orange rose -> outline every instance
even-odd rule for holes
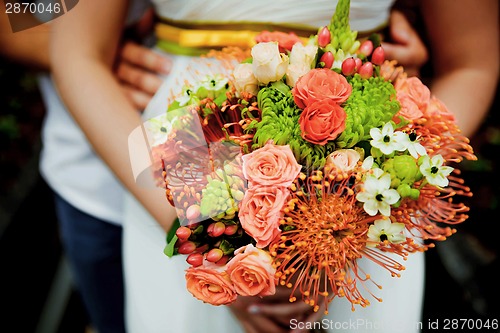
[[[324,68],[322,69],[313,69],[303,76],[300,77],[292,91],[295,103],[303,110],[308,105],[315,101],[321,101],[327,99],[331,100],[336,103],[340,104],[346,101],[349,97],[352,91],[352,88],[343,75],[337,73],[329,69]]]
[[[243,229],[252,237],[256,240],[258,248],[263,248],[269,245],[281,232],[279,228],[280,224],[280,220],[283,216],[282,210],[287,200],[289,193],[288,189],[276,186],[256,186],[246,191],[245,195],[239,206],[239,218]]]
[[[220,271],[216,269],[200,266],[198,267],[191,267],[187,269],[185,275],[187,283],[187,289],[193,296],[202,301],[214,305],[226,305],[235,301],[237,297],[234,287],[228,275],[225,271]]]
[[[300,115],[299,122],[301,133],[303,139],[314,144],[325,145],[328,141],[333,140],[338,137],[345,128],[346,113],[342,107],[330,99],[326,99],[321,101],[316,101],[307,106]]]
[[[230,277],[238,294],[244,296],[266,296],[275,294],[276,288],[276,280],[275,276],[276,270],[272,265],[272,257],[266,252],[257,248],[250,244],[235,251],[235,257],[228,262],[226,270]]]
[[[286,51],[291,51],[293,47],[297,42],[302,43],[299,37],[293,32],[287,33],[276,31],[272,32],[268,31],[262,31],[255,39],[257,43],[266,42],[272,42],[270,41],[278,42],[280,53],[286,53]]]
[[[396,116],[401,116],[407,120],[415,120],[420,118],[424,115],[418,106],[410,96],[406,93],[402,92],[397,92],[397,99],[400,103],[401,107],[400,111],[398,112]]]
[[[275,145],[268,142],[265,146],[250,153],[242,156],[243,164],[243,174],[248,181],[250,186],[258,185],[269,186],[278,186],[289,187],[298,175],[301,169],[301,165],[297,163],[292,151],[288,145],[283,146]]]

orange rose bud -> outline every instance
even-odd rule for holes
[[[206,255],[206,257],[207,261],[214,262],[214,263],[220,260],[223,256],[224,255],[222,250],[215,248],[213,249],[211,249]]]
[[[334,61],[334,57],[332,53],[329,51],[327,52],[326,52],[321,56],[320,61],[321,62],[323,63],[323,67],[331,69],[332,66]]]
[[[196,245],[194,242],[188,241],[183,243],[179,246],[178,251],[181,254],[190,254],[196,249]]]
[[[192,232],[190,228],[184,226],[180,226],[176,231],[176,234],[179,239],[182,240],[186,240],[190,237]]]
[[[201,253],[195,252],[196,253],[191,253],[186,259],[186,260],[191,266],[196,267],[201,266],[203,262],[203,256]]]
[[[352,58],[346,58],[342,63],[341,70],[342,68],[342,73],[347,76],[353,75],[356,71],[356,64],[354,59]]]
[[[318,45],[321,47],[325,47],[330,43],[331,39],[331,34],[328,28],[329,27],[324,26],[318,34]]]
[[[223,222],[217,222],[209,225],[207,229],[207,232],[210,237],[218,237],[225,233],[224,232],[226,227]]]
[[[367,79],[373,76],[373,64],[370,62],[365,62],[361,67],[358,72],[363,79]]]
[[[382,47],[380,46],[376,48],[375,49],[372,54],[371,58],[371,62],[376,65],[382,65],[385,60],[385,53]]]
[[[359,53],[360,53],[368,57],[372,52],[373,50],[373,42],[370,40],[366,40],[360,45],[359,49]]]

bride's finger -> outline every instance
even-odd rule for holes
[[[142,111],[144,110],[150,101],[151,100],[151,96],[131,86],[124,83],[123,85],[122,83],[122,89],[125,94],[126,98],[130,101],[137,110]]]
[[[159,74],[169,74],[172,67],[172,63],[170,59],[157,53],[150,49],[133,42],[127,41],[123,46],[120,53],[120,58],[128,62],[146,70]]]
[[[142,68],[134,66],[124,62],[120,62],[116,70],[117,77],[121,80],[152,96],[153,96],[162,84],[162,79],[157,75],[147,71]]]

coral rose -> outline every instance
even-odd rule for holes
[[[455,117],[453,113],[449,111],[445,104],[440,100],[434,96],[432,96],[428,106],[424,113],[426,117],[430,118],[437,117],[438,115],[450,121],[456,121]]]
[[[331,100],[328,99],[320,101],[316,101],[307,106],[300,115],[299,122],[301,133],[303,139],[314,144],[325,145],[328,141],[333,140],[339,136],[345,128],[346,113],[342,107]]]
[[[191,267],[187,269],[185,275],[187,283],[187,290],[196,298],[206,303],[214,305],[226,305],[235,301],[237,297],[234,287],[227,273],[216,269],[200,266],[198,267]]]
[[[272,186],[278,186],[289,187],[298,175],[301,169],[301,165],[297,163],[292,151],[288,145],[283,146],[275,145],[268,142],[265,146],[256,150],[251,153],[242,156],[243,164],[243,172],[244,176],[249,182],[250,187],[255,185]]]
[[[353,89],[344,76],[324,67],[323,69],[313,69],[299,79],[292,91],[295,103],[302,109],[313,102],[328,99],[340,104],[346,101],[349,97]]]
[[[246,191],[244,198],[240,203],[239,208],[239,217],[242,227],[250,236],[256,240],[256,247],[263,248],[269,245],[281,232],[279,228],[280,224],[280,220],[283,216],[283,208],[289,195],[289,190],[285,188],[276,186],[256,186]]]
[[[279,47],[279,51],[286,54],[286,51],[291,51],[293,47],[296,43],[302,43],[300,38],[293,32],[287,33],[276,31],[271,32],[269,31],[262,31],[255,39],[257,43],[268,42],[278,42]]]
[[[395,116],[401,116],[407,120],[415,120],[421,118],[423,115],[423,113],[418,106],[410,96],[407,93],[399,92],[397,94],[397,99],[400,103],[401,107],[400,111]]]
[[[403,92],[407,94],[419,108],[421,111],[425,111],[429,103],[431,95],[428,87],[422,83],[420,79],[416,77],[411,77],[406,79],[397,80],[395,87],[398,94]]]
[[[276,288],[276,280],[275,276],[276,270],[272,265],[272,258],[267,252],[259,249],[250,244],[235,251],[235,256],[231,259],[227,265],[226,271],[229,275],[234,285],[235,290],[239,295],[246,296],[266,296],[275,294]]]
[[[356,166],[361,157],[359,152],[353,149],[340,149],[333,152],[327,157],[325,165],[325,169],[334,168],[338,169],[345,172],[353,170]]]

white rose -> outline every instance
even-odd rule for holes
[[[271,82],[279,81],[285,74],[288,66],[288,56],[279,52],[278,43],[276,42],[257,43],[252,49],[251,54],[253,58],[252,68],[255,76],[259,82],[265,85]]]
[[[236,66],[233,72],[234,84],[235,88],[238,93],[243,92],[247,92],[256,95],[258,92],[258,81],[253,72],[252,68],[252,64],[248,63],[241,63]]]
[[[327,158],[325,165],[325,169],[330,169],[335,168],[340,170],[346,172],[353,170],[356,166],[361,157],[358,151],[351,149],[340,149],[331,153]]]
[[[305,46],[300,43],[296,43],[293,47],[290,54],[290,64],[302,66],[312,68],[316,57],[318,48],[314,45],[307,45]]]
[[[296,83],[299,78],[304,75],[308,73],[311,69],[309,66],[306,66],[302,64],[290,64],[287,69],[286,76],[286,83],[291,87],[295,86]]]

